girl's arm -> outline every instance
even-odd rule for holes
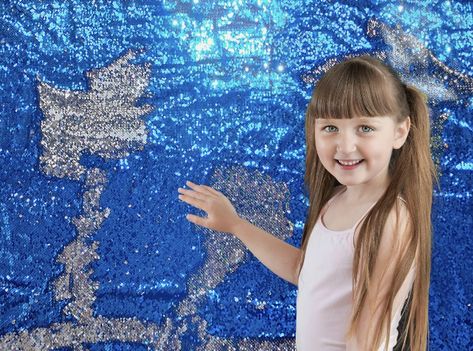
[[[235,209],[229,200],[220,192],[210,187],[203,185],[198,185],[188,181],[186,184],[192,189],[177,189],[181,194],[178,198],[189,204],[205,211],[209,215],[205,218],[190,214],[186,216],[188,220],[198,225],[221,232],[231,233],[243,242],[246,247],[269,269],[278,276],[291,283],[297,286],[297,268],[300,258],[301,250],[287,243],[245,220],[239,217]]]
[[[297,268],[301,253],[301,250],[289,244],[245,220],[240,218],[237,223],[232,232],[236,237],[240,239],[251,252],[269,269],[274,273],[283,279],[297,286],[298,282]]]

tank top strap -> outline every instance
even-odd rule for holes
[[[405,199],[400,195],[398,195],[397,198],[400,199],[405,205],[407,203]]]
[[[363,215],[355,224],[352,228],[353,229],[355,229],[359,224],[366,216],[369,212],[375,205],[378,201],[377,201],[373,203]],[[407,202],[399,195],[396,197],[401,200],[404,204],[405,203]]]
[[[364,213],[356,222],[352,228],[353,231],[359,224],[367,215],[372,208],[374,207],[377,202],[377,201],[373,203]]]

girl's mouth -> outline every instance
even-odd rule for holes
[[[350,170],[354,169],[360,165],[364,160],[362,159],[358,159],[360,160],[349,160],[351,161],[345,160],[336,160],[336,161],[341,168],[345,170]]]

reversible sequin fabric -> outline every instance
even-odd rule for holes
[[[432,271],[430,297],[430,350],[473,350],[473,295],[472,176],[473,6],[469,1],[291,1],[287,0],[225,1],[184,0],[180,1],[11,1],[0,2],[0,350],[236,350],[294,350],[296,287],[274,276],[233,236],[196,227],[185,219],[186,213],[199,213],[177,199],[177,187],[184,187],[186,180],[210,185],[228,196],[241,216],[295,246],[299,246],[308,203],[303,184],[305,161],[304,113],[314,84],[327,69],[343,58],[365,54],[377,56],[397,69],[405,82],[417,86],[428,96],[432,122],[432,153],[442,178],[434,193]]]

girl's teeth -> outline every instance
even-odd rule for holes
[[[361,162],[361,160],[353,161],[347,161],[349,162],[338,160],[340,164],[347,166],[355,165],[356,164],[360,162]]]

